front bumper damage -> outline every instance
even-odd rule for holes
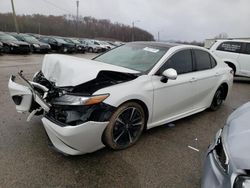
[[[55,122],[43,116],[42,121],[45,129],[55,149],[65,154],[72,155],[77,155],[81,154],[90,153],[102,148],[104,145],[102,142],[102,134],[108,123],[109,122],[88,122],[75,126],[68,126],[62,127],[60,126]]]
[[[78,155],[93,152],[105,146],[102,142],[102,134],[106,127],[109,122],[104,119],[101,121],[95,118],[94,117],[94,121],[88,120],[82,123],[74,125],[68,125],[64,123],[60,122],[53,117],[51,117],[51,111],[53,110],[54,106],[45,100],[49,89],[42,85],[38,83],[29,81],[24,78],[21,71],[18,76],[24,85],[20,84],[15,81],[16,77],[11,75],[8,85],[11,97],[12,97],[16,105],[16,109],[19,113],[23,113],[30,112],[29,116],[27,120],[29,121],[34,115],[39,114],[43,114],[42,123],[53,146],[56,150],[64,154],[71,155]],[[43,91],[44,93],[42,96],[40,91],[39,93],[37,90]],[[34,108],[34,103],[37,108]]]

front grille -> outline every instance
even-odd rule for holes
[[[30,51],[30,47],[27,45],[21,45],[19,46],[21,51]]]

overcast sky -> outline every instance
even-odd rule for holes
[[[223,32],[227,33],[231,37],[250,37],[250,8],[250,0],[80,0],[79,12],[81,16],[91,16],[104,19],[109,19],[113,22],[118,22],[130,25],[135,21],[135,26],[139,27],[148,31],[154,35],[157,40],[157,33],[160,32],[160,39],[165,40],[185,40],[190,41],[194,40],[201,41],[207,38],[211,38]],[[14,0],[16,12],[18,14],[30,14],[37,13],[49,15],[50,14],[56,15],[69,14],[76,14],[76,0]],[[11,0],[0,0],[0,13],[11,12]]]

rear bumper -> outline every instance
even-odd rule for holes
[[[60,124],[46,117],[45,116],[42,120],[45,129],[47,133],[49,138],[56,150],[62,153],[70,155],[77,155],[89,153],[93,152],[99,149],[104,147],[104,144],[102,142],[102,134],[108,123],[109,122],[95,122],[91,121],[75,126],[63,126],[65,127],[60,126]]]

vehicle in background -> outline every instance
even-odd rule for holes
[[[109,43],[105,41],[100,41],[98,42],[106,48],[106,50],[109,50],[114,48],[117,46],[112,45]]]
[[[8,53],[25,53],[23,54],[29,53],[31,52],[30,45],[28,43],[21,41],[19,41],[14,37],[8,34],[1,32],[0,33],[0,41],[3,45],[3,52]]]
[[[24,33],[34,37],[39,40],[40,39],[42,35],[34,33]]]
[[[202,188],[250,188],[250,123],[250,101],[240,107],[231,114],[228,118],[225,126],[217,132],[215,139],[209,147],[204,165],[202,181]]]
[[[9,35],[11,35],[20,41],[22,41],[26,42],[30,44],[31,52],[43,53],[47,53],[50,52],[51,48],[50,45],[45,43],[38,40],[34,37],[30,35],[26,34],[16,33],[12,33]]]
[[[8,87],[18,112],[31,112],[28,119],[35,115],[42,115],[42,121],[47,134],[56,150],[69,155],[76,155],[93,152],[105,146],[115,150],[125,149],[136,143],[144,130],[159,126],[202,111],[206,109],[217,110],[226,98],[231,89],[233,78],[232,69],[219,59],[214,57],[207,49],[195,46],[152,42],[133,42],[116,48],[100,55],[91,60],[56,54],[46,55],[43,61],[42,70],[35,74],[32,82],[27,81],[22,72],[17,77],[11,76]],[[23,80],[26,86],[17,83],[16,78]]]
[[[117,47],[119,46],[114,43],[115,42],[109,41],[105,41],[111,46],[111,50],[112,49],[116,47]]]
[[[87,51],[93,53],[98,53],[104,51],[104,50],[98,43],[93,41],[94,40],[88,39],[79,39],[82,44],[86,46]]]
[[[85,53],[85,46],[76,39],[72,38],[63,38],[65,41],[74,45],[75,45],[76,51],[76,52]]]
[[[67,42],[61,38],[60,37],[50,36],[41,36],[40,41],[48,44],[51,46],[51,50],[59,53],[71,53],[76,52],[75,45]]]
[[[231,67],[234,71],[235,76],[243,76],[250,77],[250,40],[218,40],[211,46],[210,51],[220,58]]]
[[[3,51],[3,44],[4,43],[0,42],[0,53],[4,52]]]

